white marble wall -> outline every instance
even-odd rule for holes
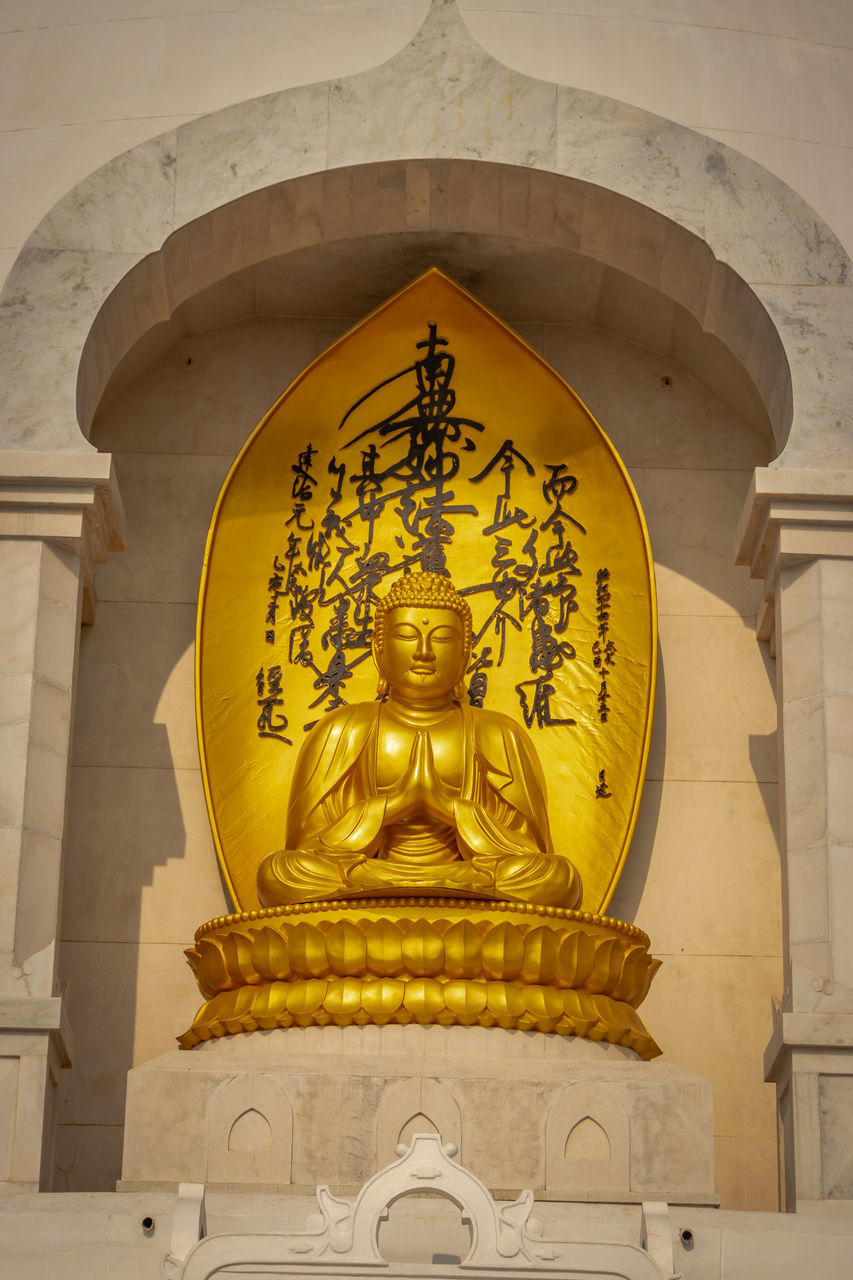
[[[0,456],[0,576],[4,585],[0,616],[0,1000],[0,1183],[23,1188],[49,1184],[52,1173],[54,1104],[60,1070],[70,1064],[71,1039],[57,964],[57,952],[72,716],[76,687],[77,646],[82,616],[93,617],[92,561],[121,546],[109,459],[78,459],[20,452]]]
[[[785,1206],[789,1209],[831,1200],[849,1206],[853,1197],[849,1126],[845,1118],[853,1084],[853,958],[850,942],[853,834],[851,784],[853,687],[850,678],[849,637],[853,614],[853,474],[845,470],[805,471],[767,468],[756,471],[745,506],[738,541],[740,558],[764,584],[757,631],[775,646],[781,771],[780,801],[783,901],[786,926],[785,989],[765,1057],[766,1078],[777,1086]]]
[[[0,1137],[0,1177],[37,1189],[42,1173],[42,1111],[51,1112],[60,1059],[66,1050],[57,1044],[61,1014],[55,978],[61,851],[64,827],[75,644],[80,614],[80,564],[77,556],[37,540],[0,540],[0,570],[4,583],[3,621],[0,625],[0,751],[3,761],[0,785],[0,871],[3,909],[0,921],[0,1025],[3,1029],[3,1116]]]
[[[853,671],[850,660],[850,640],[853,633],[853,560],[821,559],[783,569],[779,586],[780,648],[780,688],[785,754],[788,913],[790,944],[789,1000],[792,1011],[853,1013],[853,944],[848,905],[853,899],[853,796],[848,781],[853,751]]]
[[[504,235],[579,252],[662,292],[690,311],[702,330],[714,333],[751,375],[767,407],[786,465],[838,465],[849,456],[849,363],[841,338],[850,317],[849,261],[839,241],[802,198],[739,152],[639,108],[525,76],[492,59],[475,41],[451,0],[434,0],[425,24],[392,61],[368,71],[262,97],[168,131],[90,175],[53,209],[29,239],[6,283],[0,317],[0,415],[9,444],[81,449],[75,418],[87,435],[95,406],[115,366],[186,297],[263,258],[356,237],[426,230]],[[160,256],[149,255],[169,227],[176,228]],[[406,166],[412,155],[436,156],[430,164]],[[370,162],[397,164],[394,172],[365,168]],[[443,182],[441,157],[456,157]],[[85,340],[80,386],[74,377]],[[486,171],[477,159],[505,166]],[[792,396],[797,408],[790,439]]]
[[[68,189],[119,152],[200,115],[283,88],[352,75],[392,57],[415,33],[428,6],[426,0],[269,0],[264,3],[175,0],[8,0],[0,18],[0,280],[33,226]],[[817,0],[806,9],[796,0],[747,5],[696,0],[623,0],[618,4],[579,4],[574,0],[459,0],[459,8],[473,36],[493,57],[530,76],[593,91],[648,110],[717,138],[756,160],[797,190],[853,249],[848,155],[851,100],[851,17],[846,5]]]
[[[728,144],[782,178],[816,208],[847,245],[853,248],[853,217],[850,204],[850,120],[853,107],[853,17],[848,6],[829,1],[804,7],[795,0],[762,0],[744,5],[740,0],[638,0],[585,4],[570,0],[461,0],[460,8],[473,35],[494,57],[529,75],[580,88],[649,110]]]
[[[776,606],[780,675],[780,725],[783,743],[786,849],[784,884],[789,936],[785,1000],[768,1053],[769,1074],[777,1083],[787,1156],[786,1202],[790,1207],[808,1202],[853,1201],[853,1162],[851,1156],[853,1101],[853,937],[850,925],[850,905],[853,900],[853,679],[850,662],[850,637],[853,626],[853,556],[810,560],[781,569]],[[846,533],[853,553],[853,532]]]

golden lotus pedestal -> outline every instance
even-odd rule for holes
[[[186,952],[206,1001],[178,1043],[186,1050],[214,1038],[273,1028],[407,1024],[491,1027],[577,1037],[620,1045],[647,1061],[661,1052],[636,1012],[660,963],[649,954],[649,938],[637,927],[587,912],[506,902],[430,897],[388,898],[330,901],[262,909],[217,918],[198,928],[194,947]]]

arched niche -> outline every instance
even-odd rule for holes
[[[545,1185],[547,1191],[581,1195],[588,1191],[624,1194],[630,1190],[630,1133],[626,1110],[605,1083],[595,1084],[576,1084],[564,1090],[553,1099],[547,1114],[545,1132]]]
[[[113,452],[133,534],[126,556],[113,558],[98,578],[102,604],[97,625],[83,633],[77,718],[86,756],[104,768],[74,774],[68,882],[80,902],[89,859],[96,853],[109,864],[109,883],[141,920],[161,917],[160,885],[193,885],[170,899],[187,903],[179,931],[189,939],[200,920],[223,911],[207,821],[198,811],[192,715],[192,642],[195,598],[205,533],[219,485],[246,436],[293,375],[357,319],[376,289],[392,289],[398,277],[380,272],[385,251],[400,276],[437,242],[364,237],[336,247],[332,261],[322,246],[252,270],[245,291],[237,274],[184,303],[187,333],[159,352],[137,345],[138,363],[119,370],[99,408],[91,437],[100,448]],[[663,657],[670,696],[679,699],[691,674],[674,670],[677,653],[689,658],[702,618],[684,619],[685,607],[670,592],[688,583],[694,612],[710,594],[743,617],[754,613],[749,581],[731,565],[731,530],[753,467],[767,462],[773,448],[767,422],[758,430],[733,410],[712,409],[713,394],[637,335],[642,318],[662,314],[660,298],[634,289],[637,325],[632,329],[602,305],[580,311],[583,262],[559,253],[522,255],[497,237],[480,245],[480,279],[464,276],[528,340],[537,342],[539,297],[575,306],[573,316],[553,309],[546,328],[567,338],[569,364],[551,344],[539,348],[587,400],[642,485],[644,506],[653,520],[662,606],[677,616],[678,633]],[[655,771],[646,792],[644,827],[632,850],[616,914],[643,922],[637,906],[653,844],[666,738],[677,738],[662,708],[657,717]],[[120,865],[105,852],[116,833],[94,833],[89,813],[110,814],[118,810],[128,852]],[[273,301],[280,312],[290,300],[293,316],[232,310],[235,298],[270,297],[273,279],[285,282]],[[388,1134],[379,1164],[390,1158],[409,1117],[422,1112],[450,1139],[431,1108],[417,1098]],[[446,236],[443,242],[457,274],[472,267],[476,238]],[[692,533],[704,522],[714,535],[714,554],[700,564],[687,565],[680,548],[700,542]],[[724,625],[741,648],[727,649],[717,665],[736,670],[751,639],[737,618]],[[162,1050],[182,1014],[162,1008]],[[738,459],[711,463],[709,452],[726,440]],[[549,273],[564,266],[563,287],[545,296]],[[692,464],[683,450],[678,464],[671,455],[689,433]],[[737,468],[736,489],[722,487],[726,465]],[[122,1030],[128,1045],[133,1039],[133,1010],[128,1010]],[[679,856],[679,872],[689,884],[694,864]],[[715,690],[714,705],[729,706],[730,691]],[[82,1007],[89,976],[76,982]],[[664,371],[674,375],[674,387],[660,385]],[[711,368],[701,366],[707,382],[716,382]],[[681,465],[678,475],[651,474]],[[670,522],[666,513],[677,499],[678,512]],[[142,971],[133,977],[146,987],[150,978]],[[89,917],[79,928],[102,927]],[[177,969],[176,984],[192,980]],[[750,660],[764,674],[757,651]],[[613,288],[630,281],[614,275]]]
[[[539,348],[589,403],[633,471],[646,468],[643,504],[656,521],[652,537],[662,586],[689,582],[696,610],[709,593],[744,617],[755,612],[747,577],[731,567],[731,534],[753,466],[766,464],[775,450],[766,412],[753,384],[720,342],[709,338],[683,307],[620,271],[597,265],[584,255],[501,237],[430,230],[423,233],[358,235],[349,240],[317,243],[241,269],[189,296],[109,373],[94,421],[91,440],[114,457],[133,533],[126,556],[113,558],[98,579],[103,603],[97,626],[84,632],[77,711],[81,737],[93,746],[85,758],[105,767],[74,774],[68,882],[81,900],[88,858],[108,846],[92,830],[89,812],[126,812],[128,854],[116,891],[140,919],[161,914],[153,904],[168,858],[170,882],[193,883],[194,914],[187,911],[180,930],[188,939],[200,920],[223,911],[208,828],[195,800],[195,749],[191,708],[193,610],[206,528],[218,487],[242,442],[293,375],[379,300],[436,259],[532,342],[546,302],[547,327],[572,338],[569,364],[549,347]],[[655,835],[666,739],[676,737],[662,707],[658,710],[653,784],[646,788],[644,827],[634,845],[614,913],[643,922],[637,911]],[[698,482],[676,489],[671,478],[650,473],[673,465],[671,431],[692,431],[693,453],[719,448],[726,431],[739,460],[705,465],[701,479],[713,484],[700,504]],[[662,606],[678,616],[678,633],[664,657],[665,684],[677,700],[689,675],[675,672],[676,653],[688,656],[702,622],[662,595]],[[681,547],[695,545],[700,512],[713,508],[714,555],[698,566],[686,566]],[[434,1111],[416,1101],[388,1135],[380,1162],[390,1159],[408,1116],[421,1112],[436,1124]],[[695,412],[700,400],[721,399],[724,389],[729,406],[724,418]],[[642,385],[666,407],[667,433],[662,432],[663,413],[633,398]],[[716,493],[724,466],[737,466],[739,490]],[[743,660],[743,647],[720,656],[718,666],[735,671]],[[677,497],[679,514],[662,533],[661,512]],[[164,1010],[162,1048],[181,1015]],[[122,1042],[131,1044],[134,1033],[132,1009],[123,1015]],[[624,452],[624,431],[630,429],[643,452]],[[735,618],[728,630],[754,650],[749,636]],[[776,750],[769,741],[756,746],[775,766]],[[128,765],[115,783],[107,768],[118,760]],[[676,413],[676,397],[693,384],[682,414]],[[766,679],[756,650],[749,673]],[[441,167],[418,166],[434,176],[437,202]],[[674,388],[660,386],[663,372],[674,373]],[[89,977],[76,983],[83,1006]],[[718,691],[713,699],[721,708],[730,704]],[[687,862],[679,859],[679,872],[688,880]],[[680,359],[673,370],[673,334]],[[161,437],[174,434],[171,454]]]
[[[293,1135],[293,1110],[289,1099],[273,1078],[257,1074],[237,1076],[225,1082],[214,1094],[209,1105],[208,1128],[207,1180],[214,1183],[283,1185],[291,1182]]]
[[[787,437],[791,411],[788,366],[779,336],[758,297],[695,236],[640,205],[574,179],[482,162],[421,160],[362,166],[291,181],[218,209],[173,233],[158,253],[149,255],[124,277],[96,315],[82,352],[78,384],[78,409],[82,428],[90,435],[94,418],[151,363],[183,337],[254,316],[362,317],[431,265],[438,266],[512,324],[537,321],[576,326],[594,325],[670,355],[759,431],[772,431],[775,453]],[[595,237],[585,227],[619,223],[620,237]],[[419,192],[427,207],[417,221],[404,213]],[[506,206],[498,227],[489,210]],[[205,252],[209,245],[224,245],[226,253]]]
[[[375,1122],[375,1168],[379,1169],[394,1160],[396,1148],[402,1144],[408,1146],[418,1134],[434,1134],[442,1144],[452,1143],[460,1150],[462,1145],[462,1120],[458,1104],[448,1087],[434,1079],[414,1077],[395,1081],[387,1086],[380,1099]]]

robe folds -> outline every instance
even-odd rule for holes
[[[377,786],[376,765],[383,704],[376,702],[343,707],[328,714],[311,730],[300,752],[291,786],[285,849],[263,860],[257,882],[264,905],[370,892],[410,893],[418,889],[576,906],[581,896],[580,879],[568,859],[554,853],[548,824],[545,782],[536,752],[522,727],[501,713],[462,706],[462,780],[452,802],[454,826],[441,828],[428,822],[388,825],[385,820],[386,799]]]

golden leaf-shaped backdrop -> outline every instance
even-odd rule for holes
[[[202,767],[217,853],[236,911],[199,929],[190,958],[208,1000],[182,1044],[260,1026],[411,1020],[510,1026],[617,1040],[650,1057],[657,1050],[634,1011],[657,968],[641,931],[601,917],[615,887],[635,825],[648,749],[655,680],[656,625],[652,563],[642,512],[628,475],[604,432],[567,384],[489,311],[437,270],[430,270],[333,345],[290,386],[248,440],[226,479],[211,522],[200,593],[197,641],[197,705]],[[420,574],[434,594],[397,596],[395,644],[425,647],[444,634],[432,615],[463,631],[461,679],[447,699],[445,730],[418,731],[392,688],[387,710],[380,706],[372,643],[382,601],[400,577]],[[451,851],[431,860],[467,859],[481,877],[461,866],[395,878],[393,868],[422,847],[398,842],[399,856],[382,846],[369,792],[383,790],[354,757],[383,751],[375,740],[392,733],[415,735],[409,765],[389,765],[406,821],[405,787],[430,795]],[[479,764],[467,783],[441,781],[441,732],[466,740]],[[350,881],[337,855],[357,844],[353,825],[372,831],[373,872],[363,856]],[[528,858],[484,879],[482,849],[507,851],[509,839]],[[288,825],[301,850],[286,853],[290,784],[306,734]],[[432,680],[433,654],[416,659],[419,680]],[[325,825],[293,819],[323,809]],[[549,825],[537,757],[547,786]],[[448,576],[459,594],[442,594]]]

